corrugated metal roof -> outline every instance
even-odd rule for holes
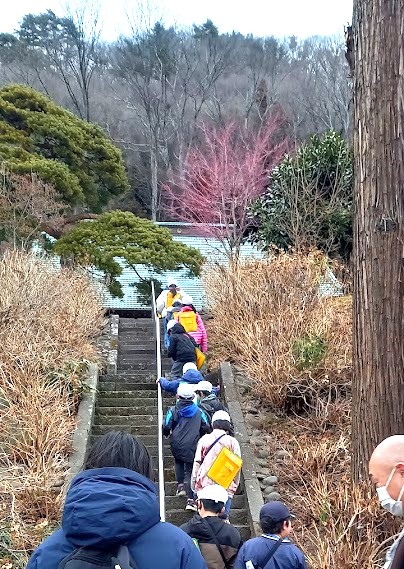
[[[140,281],[134,271],[124,266],[122,261],[123,273],[118,279],[123,289],[124,298],[113,298],[104,288],[104,305],[109,308],[120,309],[144,309],[149,307],[142,302],[138,297],[136,288],[132,285]],[[166,285],[169,277],[175,277],[182,289],[188,294],[192,296],[195,306],[199,311],[205,304],[205,293],[201,279],[195,277],[191,278],[186,275],[186,270],[174,272],[169,272],[157,275],[149,272],[143,265],[139,265],[137,271],[140,276],[146,279],[153,276]],[[195,248],[199,250],[204,257],[211,263],[218,263],[222,265],[226,265],[228,260],[224,252],[222,244],[217,239],[183,235],[173,235],[174,240]],[[255,247],[251,245],[242,245],[240,254],[242,258],[262,258],[263,254]],[[94,276],[98,275],[95,271]],[[98,273],[99,278],[102,276]]]
[[[139,298],[134,284],[139,282],[139,278],[133,270],[125,266],[124,262],[117,259],[123,270],[119,279],[123,292],[123,298],[112,297],[103,283],[104,276],[101,272],[94,270],[89,271],[99,284],[104,300],[105,308],[122,309],[148,309],[151,305],[145,305]],[[144,265],[139,265],[136,270],[140,276],[147,280],[152,276],[161,281],[165,287],[168,277],[174,277],[185,292],[192,296],[195,307],[200,311],[205,305],[205,293],[201,279],[196,277],[190,278],[185,270],[160,274],[152,274]],[[198,249],[208,262],[220,264],[226,266],[229,262],[220,241],[213,238],[179,234],[173,234],[174,240]],[[343,294],[343,289],[341,284],[336,278],[332,271],[328,270],[323,282],[319,286],[319,296],[339,296]],[[247,244],[241,247],[240,254],[242,259],[255,258],[263,258],[264,254],[253,245]],[[59,257],[53,257],[54,268],[60,268]],[[41,252],[41,247],[36,243],[33,248],[36,252]],[[171,223],[160,224],[163,225],[184,225]]]

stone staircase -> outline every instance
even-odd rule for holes
[[[110,430],[122,430],[130,432],[140,438],[150,451],[154,465],[158,464],[158,450],[157,435],[158,431],[157,416],[156,359],[154,335],[154,325],[151,319],[119,318],[119,329],[118,368],[117,375],[106,375],[100,376],[94,423],[91,437],[93,441]],[[186,499],[175,497],[176,487],[174,472],[174,461],[167,442],[164,438],[164,474],[166,498],[166,520],[178,526],[186,522],[193,514],[184,510]],[[244,494],[241,489],[239,494],[234,497],[231,513],[231,522],[238,527],[243,539],[248,539],[250,535]],[[164,413],[174,401],[171,396],[164,396]],[[170,361],[163,357],[163,372],[170,369]],[[158,480],[157,468],[155,470],[155,480]]]

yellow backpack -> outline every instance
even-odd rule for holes
[[[191,311],[187,311],[183,312],[182,311],[178,313],[177,314],[177,318],[179,322],[184,328],[187,333],[192,332],[197,332],[198,328],[197,325],[197,321],[195,312]]]
[[[230,485],[240,470],[243,463],[242,459],[226,447],[223,447],[215,459],[208,472],[207,475],[210,479],[224,488],[228,489]]]

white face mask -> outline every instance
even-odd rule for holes
[[[401,499],[403,495],[404,491],[404,482],[397,500],[394,500],[389,494],[387,489],[396,471],[396,467],[394,467],[387,480],[385,485],[376,489],[377,494],[382,507],[386,510],[395,516],[404,517],[403,505]]]

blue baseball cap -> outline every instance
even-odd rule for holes
[[[270,501],[263,506],[260,511],[260,520],[267,518],[269,518],[275,523],[285,520],[289,518],[295,518],[286,505],[281,502],[277,501]]]

